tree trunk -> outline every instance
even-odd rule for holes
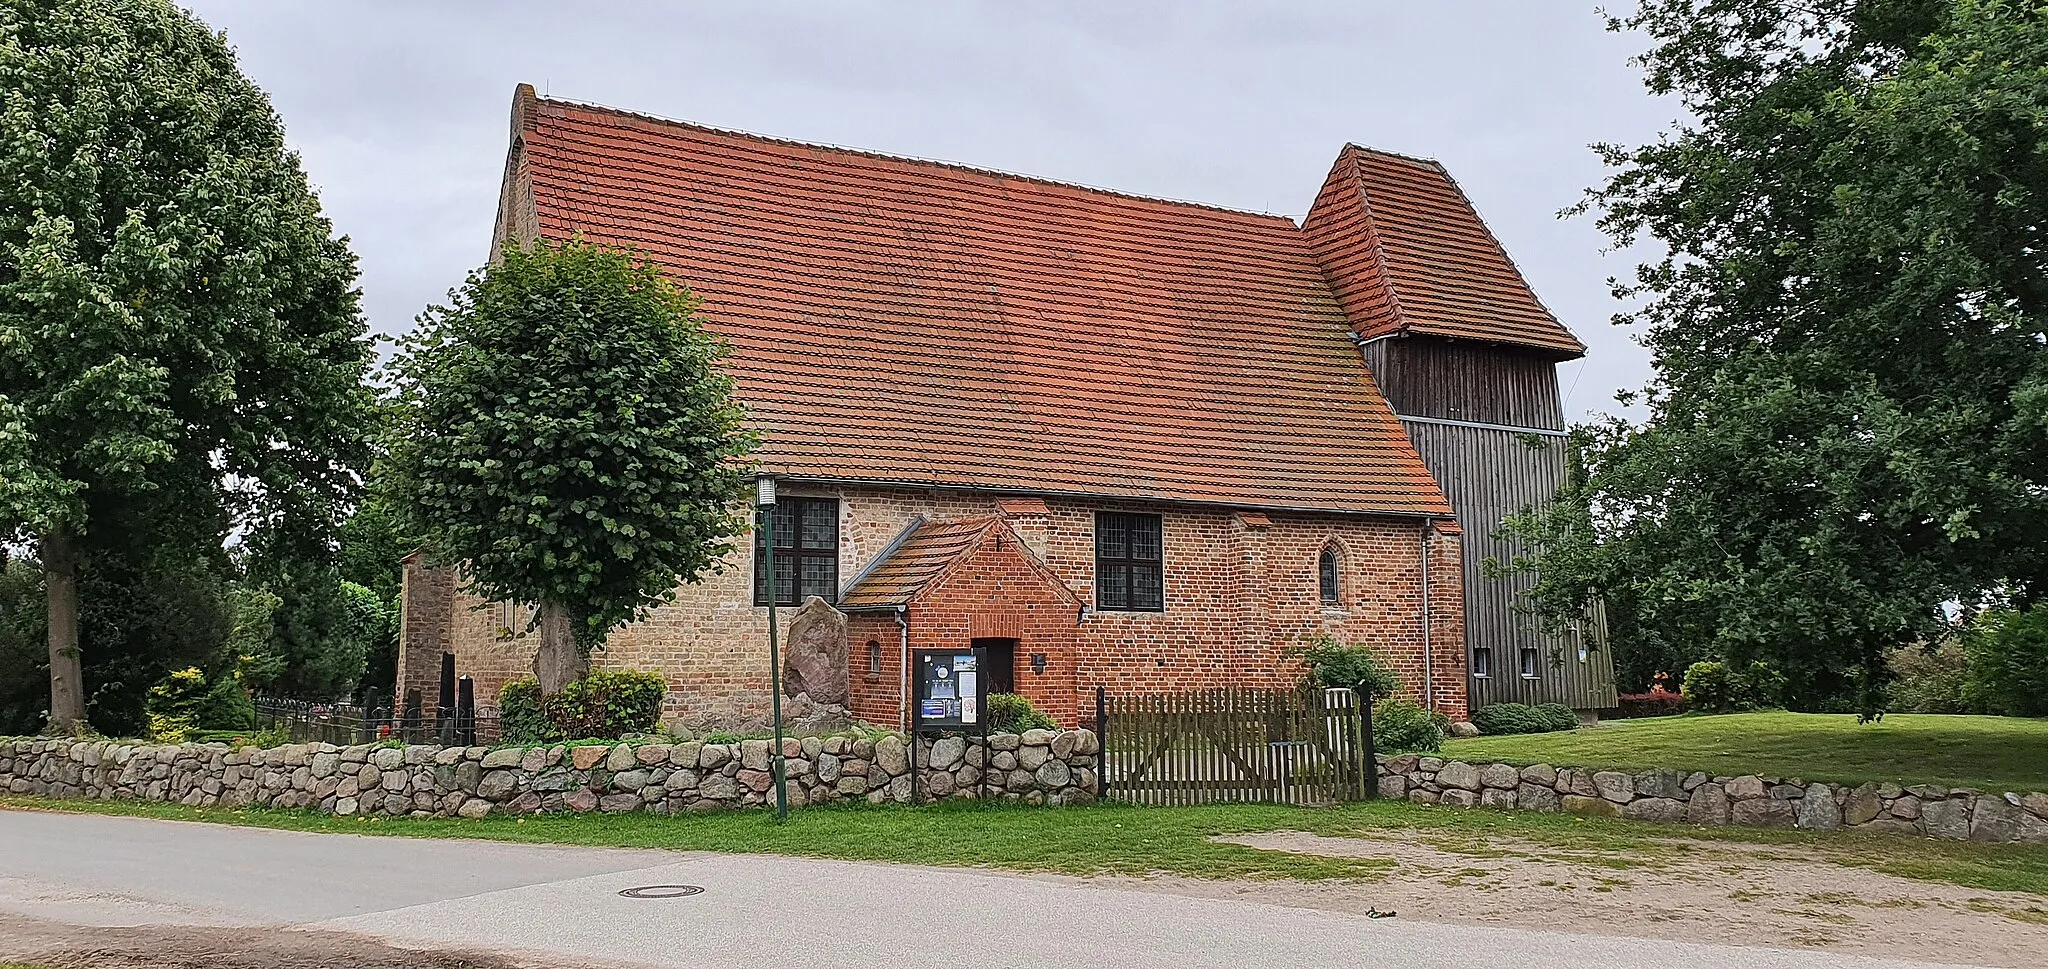
[[[533,668],[543,696],[556,694],[589,671],[588,657],[575,642],[573,620],[566,609],[555,603],[541,603],[539,621],[540,643],[533,660]]]
[[[47,634],[51,691],[47,731],[52,735],[77,736],[86,729],[81,657],[78,645],[78,625],[77,556],[73,536],[64,528],[56,527],[42,535],[40,551],[45,580],[48,626]]]

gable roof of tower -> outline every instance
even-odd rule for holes
[[[1540,301],[1457,183],[1439,163],[1348,144],[1340,155],[1302,226],[1338,297],[1364,339],[1416,334],[1519,346],[1561,360],[1582,356],[1586,348]]]

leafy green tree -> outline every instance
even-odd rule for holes
[[[2048,609],[2038,605],[2028,610],[1991,609],[1978,616],[1961,637],[1967,662],[1967,671],[1961,694],[1970,711],[2028,718],[2048,716]]]
[[[1510,524],[1538,550],[1536,608],[1558,622],[1603,598],[1629,638],[1615,637],[1618,657],[1635,648],[1780,667],[1793,706],[1881,709],[1890,651],[1943,634],[1945,604],[2010,594],[2025,602],[2041,594],[2048,546],[2048,252],[2039,238],[2048,213],[2048,7],[1997,0],[1646,0],[1612,25],[1649,38],[1642,60],[1652,92],[1676,96],[1691,118],[1653,144],[1603,149],[1616,174],[1587,200],[1618,244],[1652,241],[1667,252],[1616,287],[1655,365],[1641,426],[1606,421],[1579,434],[1586,476],[1573,498]]]
[[[677,585],[706,575],[746,529],[747,461],[755,442],[731,396],[733,383],[718,366],[723,347],[700,326],[695,298],[632,254],[576,241],[505,252],[502,262],[472,273],[446,306],[429,308],[395,360],[401,406],[388,465],[406,533],[426,536],[436,562],[461,565],[469,587],[487,599],[537,603],[541,642],[533,666],[544,694],[553,696],[588,670],[588,650],[601,645],[610,631],[671,597]]]
[[[371,356],[354,289],[355,263],[345,241],[334,236],[265,96],[240,73],[226,41],[167,0],[0,0],[0,473],[0,536],[33,544],[45,578],[51,730],[83,730],[90,694],[82,677],[80,577],[102,509],[140,503],[162,516],[229,517],[257,533],[292,524],[328,528],[356,485],[369,397],[362,380]]]
[[[395,687],[403,559],[422,544],[401,531],[399,516],[391,510],[389,498],[376,487],[374,470],[371,494],[340,527],[341,574],[346,584],[366,590],[380,607],[382,629],[371,637],[367,650],[364,671],[357,693],[376,688],[388,696]],[[368,605],[354,592],[349,592],[352,614],[360,614]]]

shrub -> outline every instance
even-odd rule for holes
[[[1667,716],[1683,712],[1686,708],[1686,700],[1681,694],[1659,689],[1654,689],[1644,693],[1619,695],[1617,699],[1617,718],[1629,718]]]
[[[1373,712],[1373,728],[1375,747],[1380,753],[1433,753],[1441,749],[1449,719],[1442,714],[1425,710],[1413,700],[1393,698],[1376,703]]]
[[[505,743],[526,745],[550,743],[566,739],[560,735],[542,708],[539,684],[535,678],[528,676],[510,681],[501,689],[499,700],[502,739]]]
[[[1053,718],[1033,705],[1029,699],[1017,694],[995,693],[987,696],[989,727],[991,731],[1002,733],[1018,733],[1032,729],[1057,729],[1057,723]]]
[[[1547,703],[1533,706],[1519,703],[1496,703],[1482,707],[1473,713],[1472,722],[1488,735],[1541,733],[1576,729],[1580,721],[1572,708],[1556,703]]]
[[[1715,661],[1701,661],[1693,664],[1687,669],[1681,689],[1684,699],[1692,708],[1711,713],[1733,712],[1781,705],[1786,686],[1786,677],[1770,664],[1756,662],[1744,667],[1737,667]]]
[[[208,693],[208,686],[204,675],[198,668],[185,668],[171,673],[149,689],[145,706],[151,739],[164,743],[184,743],[199,729],[197,714]]]
[[[528,676],[507,684],[500,692],[501,729],[507,743],[545,743],[576,739],[616,739],[631,733],[645,733],[655,727],[667,689],[666,679],[659,673],[628,670],[596,670],[569,684],[563,691],[551,697],[542,697],[537,681]]]
[[[1356,644],[1343,644],[1326,635],[1309,640],[1299,651],[1307,670],[1307,677],[1311,683],[1326,688],[1349,688],[1376,700],[1392,696],[1400,690],[1400,681],[1371,648]]]
[[[1962,694],[1967,704],[1985,713],[2029,717],[2048,716],[2048,609],[2034,608],[2023,610],[2000,609],[1984,612],[1963,633],[1963,647],[1969,668]]]
[[[1895,676],[1889,688],[1887,709],[1894,712],[1936,714],[1958,714],[1979,712],[1966,696],[1970,675],[1970,664],[1962,643],[1950,640],[1934,645],[1913,645],[1894,650],[1888,658],[1888,664]]]
[[[199,701],[194,714],[195,722],[200,729],[212,731],[246,731],[255,728],[256,713],[252,698],[237,677],[226,675],[218,678]]]

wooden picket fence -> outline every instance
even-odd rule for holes
[[[1317,805],[1372,797],[1377,787],[1367,717],[1351,690],[1270,690],[1227,688],[1198,692],[1112,696],[1098,690],[1097,705],[1103,743],[1103,782],[1108,796],[1144,805],[1183,805],[1219,802],[1264,802]]]

